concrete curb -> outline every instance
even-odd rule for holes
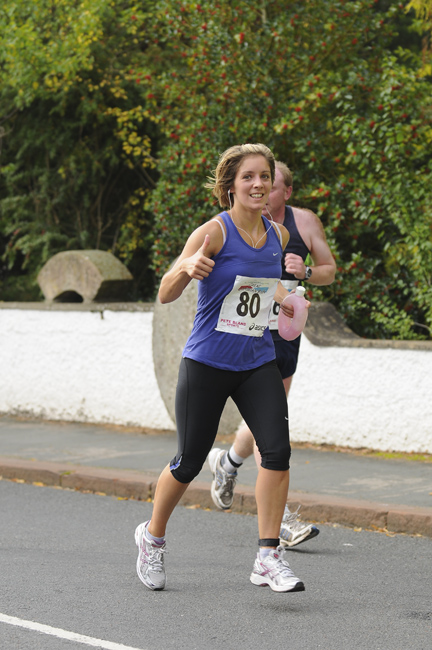
[[[153,499],[157,476],[129,470],[108,469],[42,461],[37,461],[0,457],[0,478],[12,480],[21,480],[27,483],[36,483],[87,492],[100,493],[121,498],[131,498],[148,501]],[[302,505],[302,518],[307,521],[338,524],[376,530],[432,537],[432,509],[372,502],[361,500],[346,499],[341,497],[291,491],[289,500],[290,506]],[[194,481],[188,489],[180,503],[185,506],[194,506],[203,508],[216,509],[211,499],[209,483]],[[242,514],[256,514],[256,505],[253,488],[238,485],[231,511]]]

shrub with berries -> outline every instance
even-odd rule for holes
[[[314,300],[330,300],[358,335],[380,338],[432,338],[432,205],[431,118],[428,50],[422,53],[421,24],[403,5],[386,0],[318,0],[314,2],[275,0],[258,4],[239,0],[203,0],[199,3],[167,0],[150,3],[64,0],[54,13],[43,0],[34,0],[31,13],[25,0],[10,0],[0,19],[1,98],[5,109],[2,165],[0,251],[9,274],[32,278],[46,257],[66,247],[99,247],[116,252],[130,267],[138,282],[138,297],[154,297],[157,281],[180,251],[190,232],[220,210],[204,186],[222,151],[239,142],[264,142],[294,171],[293,204],[312,209],[321,220],[338,266],[337,279],[330,287],[310,287]]]

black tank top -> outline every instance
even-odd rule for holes
[[[292,253],[301,256],[304,262],[307,256],[310,252],[298,231],[295,221],[294,215],[291,207],[285,205],[285,216],[283,224],[290,234],[290,238],[284,251],[284,255],[287,253]],[[294,275],[286,272],[284,262],[282,262],[282,275],[281,279],[286,280],[297,280]]]

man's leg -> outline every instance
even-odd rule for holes
[[[213,480],[211,486],[211,494],[214,504],[221,509],[228,509],[232,506],[234,495],[234,491],[238,469],[248,457],[252,455],[254,451],[255,442],[252,433],[244,421],[237,430],[234,443],[228,451],[216,447],[212,449],[208,457],[210,468],[213,474]]]

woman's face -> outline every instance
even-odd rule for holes
[[[242,161],[238,169],[231,192],[235,197],[235,208],[242,207],[247,210],[258,210],[262,211],[268,199],[272,186],[271,172],[269,163],[264,156],[258,154],[245,157]]]

